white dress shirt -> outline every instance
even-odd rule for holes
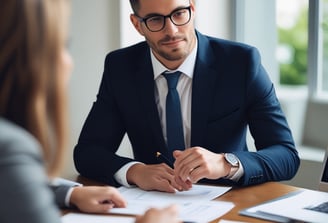
[[[179,94],[180,98],[181,109],[183,126],[184,138],[186,148],[190,148],[191,132],[191,103],[192,87],[192,83],[193,73],[195,64],[197,49],[197,45],[191,53],[180,66],[177,70],[169,70],[165,67],[157,60],[152,53],[151,56],[153,67],[154,72],[155,88],[155,98],[158,110],[164,137],[165,141],[167,141],[166,126],[166,97],[168,90],[167,82],[165,78],[162,73],[166,71],[170,71],[174,72],[179,70],[181,73],[177,86],[177,90]]]

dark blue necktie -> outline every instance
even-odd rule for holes
[[[181,72],[177,71],[178,72],[170,73],[164,72],[163,75],[166,78],[168,87],[168,91],[166,99],[166,123],[167,143],[170,155],[176,149],[182,150],[185,149],[183,129],[181,110],[180,101],[179,95],[176,88]]]

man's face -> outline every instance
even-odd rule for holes
[[[187,24],[180,26],[174,25],[169,18],[165,18],[165,25],[163,29],[157,32],[152,32],[146,27],[145,23],[139,20],[135,15],[131,15],[131,20],[135,27],[141,35],[143,35],[151,48],[154,54],[161,63],[170,69],[176,69],[184,60],[195,46],[196,39],[194,27],[194,12],[195,12],[193,3],[188,0],[140,0],[140,9],[138,12],[138,16],[145,19],[151,15],[169,15],[174,11],[181,8],[191,6],[191,19]]]

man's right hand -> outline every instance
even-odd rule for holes
[[[177,190],[181,191],[182,187],[176,183],[174,176],[174,170],[165,163],[149,165],[138,163],[129,168],[127,175],[127,180],[129,184],[134,184],[140,188],[147,191],[154,190],[166,192],[173,193]]]

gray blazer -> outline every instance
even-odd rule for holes
[[[51,187],[45,172],[40,151],[40,146],[33,136],[20,127],[4,119],[0,119],[0,195],[1,199],[0,210],[0,223],[16,223],[20,222],[29,223],[56,223],[61,221],[58,205],[64,205],[64,199],[66,195],[68,187],[64,186]]]

